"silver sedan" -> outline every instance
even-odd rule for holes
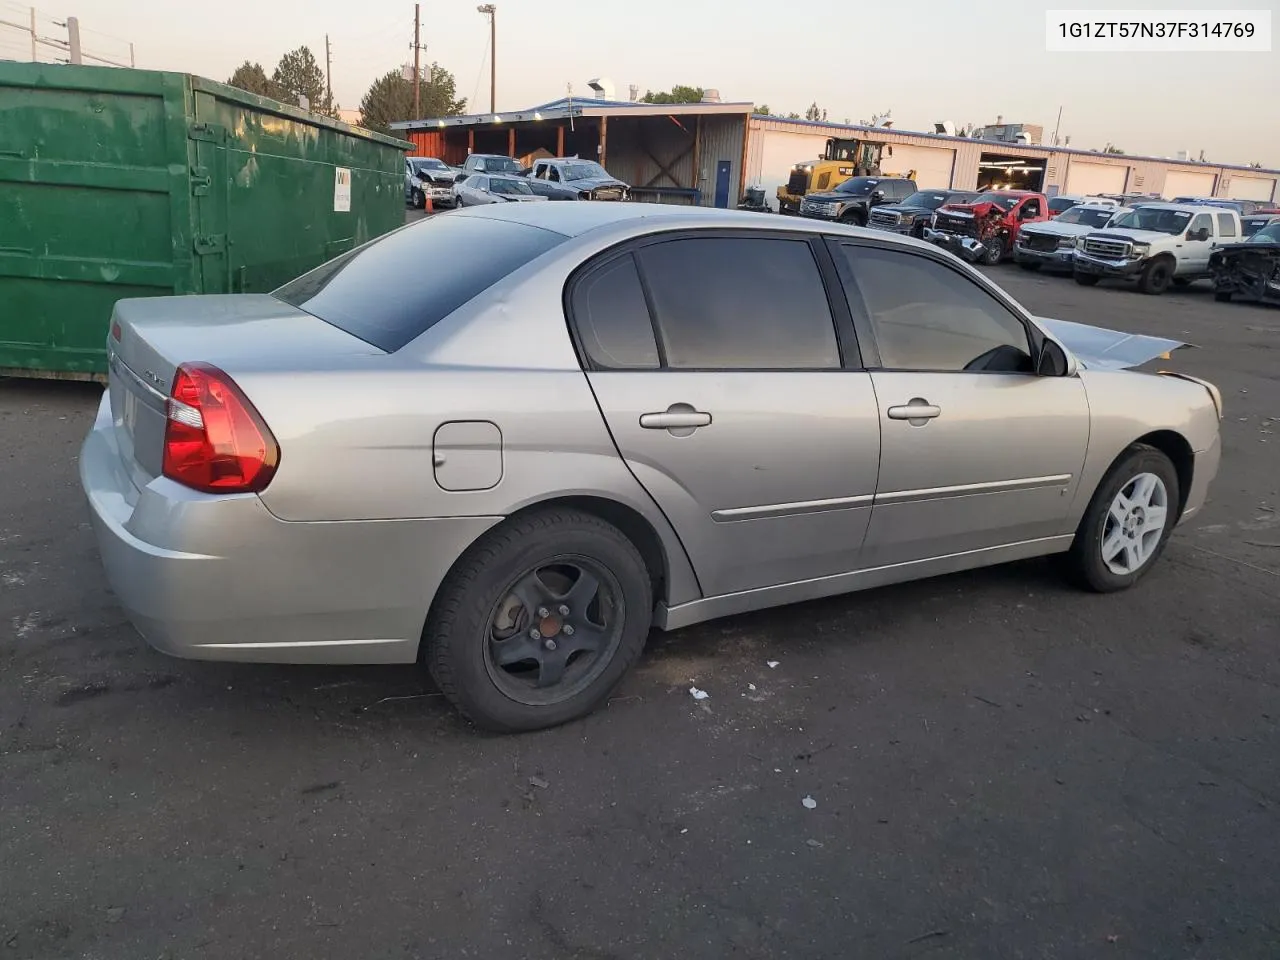
[[[545,201],[546,197],[534,193],[528,182],[521,178],[487,174],[472,174],[456,184],[454,190],[455,207],[484,205],[514,201],[518,202]]]
[[[523,731],[574,719],[600,704],[639,656],[651,627],[668,630],[731,614],[1039,555],[1064,554],[1074,579],[1097,592],[1128,588],[1152,568],[1175,526],[1200,511],[1219,463],[1220,394],[1204,381],[1128,370],[1181,344],[1033,317],[992,283],[952,256],[913,239],[819,222],[651,204],[495,204],[421,222],[367,243],[270,294],[121,300],[111,321],[111,380],[79,466],[108,578],[142,636],[164,652],[191,658],[309,663],[423,663],[463,713],[492,730]],[[417,266],[447,258],[455,268],[424,274]]]

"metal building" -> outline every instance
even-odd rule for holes
[[[884,175],[911,175],[921,187],[1040,189],[1049,194],[1143,193],[1166,198],[1185,196],[1236,198],[1280,203],[1280,170],[1142,156],[1097,153],[1085,150],[756,115],[752,103],[653,104],[585,98],[565,98],[519,111],[408,121],[391,125],[421,153],[460,165],[472,151],[524,158],[540,150],[555,156],[594,158],[631,186],[635,200],[735,207],[748,184],[763,187],[770,204],[796,163],[819,158],[829,137],[860,138],[887,144],[880,167]]]
[[[469,153],[493,153],[522,158],[543,150],[554,156],[575,156],[597,160],[615,176],[630,184],[635,200],[728,207],[738,204],[744,178],[745,139],[752,103],[707,102],[682,104],[657,104],[573,97],[513,112],[487,113],[395,123],[391,126],[414,145],[418,154],[438,157],[451,164],[461,164]]]

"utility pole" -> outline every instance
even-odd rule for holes
[[[67,16],[66,25],[68,34],[69,63],[78,65],[83,63],[78,18],[73,16]]]
[[[490,48],[491,82],[490,112],[496,114],[496,5],[491,2],[477,6],[477,11],[488,16],[490,25]]]
[[[1061,105],[1058,112],[1057,119],[1053,133],[1053,146],[1057,147],[1059,140],[1059,134],[1060,124],[1063,108]]]
[[[420,104],[420,93],[421,79],[420,56],[421,49],[420,40],[420,4],[415,3],[414,32],[414,120],[421,119]]]
[[[326,65],[325,73],[326,81],[326,87],[327,107],[332,108],[331,65],[331,51],[329,35],[327,33],[325,37]]]
[[[136,61],[134,44],[131,42],[129,43],[130,55],[130,68],[136,68]]]
[[[38,40],[36,10],[34,6],[30,10],[30,25],[32,62],[38,61]]]

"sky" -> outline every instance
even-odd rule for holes
[[[802,112],[815,100],[831,120],[863,120],[890,110],[896,129],[931,131],[934,121],[965,123],[1023,122],[1042,125],[1048,139],[1062,107],[1061,133],[1073,147],[1102,149],[1109,142],[1132,154],[1171,156],[1183,149],[1221,163],[1257,163],[1280,169],[1280,127],[1275,106],[1280,78],[1280,43],[1269,53],[1050,53],[1045,50],[1045,9],[1089,8],[1061,0],[918,0],[914,3],[781,4],[762,0],[675,0],[564,2],[497,0],[498,111],[535,105],[565,95],[567,83],[584,96],[589,78],[608,76],[623,99],[630,84],[657,91],[678,84],[717,88],[723,99],[769,105],[775,113]],[[139,67],[192,72],[224,81],[243,59],[261,61],[269,73],[282,53],[306,43],[323,64],[326,33],[331,41],[334,96],[343,107],[355,108],[372,79],[412,59],[413,3],[399,0],[222,0],[212,5],[169,0],[62,0],[79,17],[85,51],[125,61],[132,40]],[[488,21],[471,0],[431,0],[422,4],[424,56],[454,73],[459,95],[478,108],[488,109]],[[1280,0],[1163,0],[1159,9],[1273,9],[1273,30],[1280,25]],[[0,25],[0,57],[28,58],[29,40],[21,33]],[[40,29],[56,37],[64,10],[39,5]],[[21,0],[0,0],[0,19],[27,21]]]

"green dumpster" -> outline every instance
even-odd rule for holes
[[[287,280],[404,222],[403,158],[410,145],[192,75],[90,66],[69,66],[0,62],[0,374],[89,378],[104,376],[107,325],[114,302],[125,297],[270,291]]]

